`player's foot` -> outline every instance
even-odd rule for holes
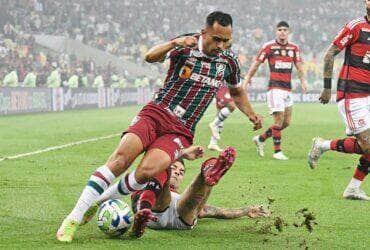
[[[56,236],[57,240],[61,242],[64,242],[68,243],[72,242],[74,236],[78,228],[78,222],[76,221],[70,220],[66,218],[62,223],[62,224],[58,230]]]
[[[220,132],[218,126],[212,122],[209,125],[209,127],[212,133],[212,136],[217,140],[221,139],[220,138]]]
[[[207,160],[203,163],[201,168],[202,174],[207,185],[211,186],[216,185],[221,178],[228,170],[232,165],[236,157],[236,151],[235,149],[231,147],[227,147],[226,149],[221,152],[218,158],[211,158]]]
[[[159,220],[151,213],[153,212],[149,209],[148,208],[140,210],[135,214],[134,220],[134,223],[132,229],[132,235],[137,238],[140,238],[144,234],[146,226],[149,221],[150,220],[155,221]]]
[[[208,149],[212,151],[216,151],[220,152],[224,151],[217,145],[219,144],[211,143],[208,145]]]
[[[88,209],[84,215],[81,223],[80,224],[80,225],[84,225],[90,221],[95,215],[99,207],[99,205],[100,204],[96,203],[94,204]]]
[[[264,142],[261,142],[258,135],[254,137],[253,138],[252,140],[255,144],[257,149],[257,153],[260,157],[264,157]]]
[[[273,154],[273,158],[279,160],[289,160],[289,159],[288,157],[284,155],[282,151],[281,151],[277,153],[275,153]]]
[[[370,201],[370,197],[368,197],[364,191],[359,188],[357,188],[347,187],[344,192],[343,194],[343,198],[345,199],[356,200],[361,200]]]
[[[324,151],[322,148],[322,144],[324,140],[325,139],[319,138],[321,137],[317,137],[313,139],[313,143],[310,151],[308,155],[308,163],[311,169],[315,169],[317,167],[318,161],[321,156],[324,152]]]

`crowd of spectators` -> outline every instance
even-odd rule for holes
[[[36,45],[31,34],[48,34],[68,37],[135,63],[140,66],[143,64],[142,56],[152,45],[184,33],[199,32],[208,13],[216,9],[231,13],[234,19],[234,43],[233,48],[239,55],[242,67],[245,71],[261,45],[274,37],[275,24],[282,19],[290,23],[293,31],[291,39],[300,46],[306,62],[305,67],[309,80],[314,81],[320,74],[319,63],[324,50],[344,23],[363,14],[362,1],[348,0],[311,1],[297,0],[256,0],[252,2],[241,0],[230,1],[222,0],[207,1],[203,0],[137,0],[111,0],[107,1],[93,0],[67,0],[63,1],[51,0],[2,0],[0,11],[0,80],[6,74],[17,68],[20,82],[29,71],[36,71],[42,83],[46,83],[48,75],[57,68],[65,83],[73,75],[84,76],[89,76],[89,82],[101,75],[105,86],[112,83],[112,74],[124,79],[109,65],[103,68],[96,68],[93,61],[81,61],[73,55],[54,55]],[[261,69],[260,75],[266,75],[266,69]],[[160,71],[164,71],[165,67],[159,66]]]

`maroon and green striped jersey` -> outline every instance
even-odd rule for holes
[[[198,45],[194,47],[177,47],[168,53],[168,57],[170,64],[165,81],[164,86],[157,91],[154,102],[156,104],[178,117],[182,124],[194,134],[196,125],[199,121],[220,87],[225,81],[229,88],[235,88],[240,86],[240,67],[236,56],[230,51],[223,51],[212,57],[205,55],[202,51],[202,38],[198,33],[193,36],[198,40]]]

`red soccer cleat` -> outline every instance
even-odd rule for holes
[[[156,221],[159,219],[153,215],[151,210],[147,208],[145,209],[140,210],[135,214],[133,227],[132,230],[132,235],[137,238],[138,238],[142,237],[145,231],[145,229],[149,220]]]
[[[202,164],[201,169],[202,174],[207,185],[213,186],[216,185],[221,178],[228,170],[232,165],[236,157],[236,151],[235,149],[231,147],[227,147],[226,149],[221,152],[218,158],[211,158],[207,160]]]

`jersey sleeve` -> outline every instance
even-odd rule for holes
[[[256,60],[260,62],[264,62],[267,58],[268,56],[269,50],[268,46],[264,45],[259,51],[257,55]]]
[[[228,65],[229,73],[225,79],[226,83],[229,88],[236,88],[241,86],[241,75],[240,66],[237,58],[235,57],[231,57],[233,58],[229,58],[229,63]]]
[[[342,50],[347,47],[354,43],[356,41],[357,37],[356,30],[358,30],[354,27],[357,27],[350,24],[352,23],[349,23],[343,28],[341,30],[334,40],[332,44],[339,48],[341,50]]]

